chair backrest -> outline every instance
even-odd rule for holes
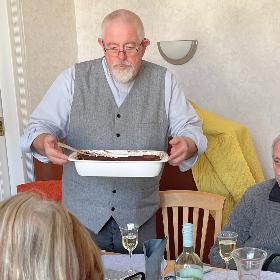
[[[214,219],[215,224],[214,235],[214,239],[219,231],[221,230],[222,218],[222,213],[225,197],[220,195],[211,193],[187,190],[170,190],[168,191],[160,191],[160,204],[162,212],[164,231],[165,236],[174,236],[175,259],[178,255],[178,236],[181,235],[181,226],[178,222],[178,217],[179,209],[182,208],[183,216],[183,223],[193,222],[193,243],[195,247],[196,242],[199,214],[203,210],[203,215],[201,235],[200,250],[199,256],[203,260],[203,255],[209,216],[210,214]],[[167,253],[167,259],[170,259],[170,238],[168,238],[166,251]],[[168,212],[169,214],[168,207],[172,212],[172,217],[173,227],[169,225]],[[173,232],[169,234],[171,229]],[[178,230],[180,225],[180,231]]]
[[[60,180],[49,180],[47,181],[37,181],[25,183],[17,186],[17,192],[24,192],[26,191],[39,193],[48,199],[60,202],[62,201],[62,181]]]

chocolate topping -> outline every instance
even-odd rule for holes
[[[80,160],[87,160],[106,161],[159,161],[161,160],[160,156],[156,155],[136,155],[120,156],[116,157],[97,155],[89,153],[87,154],[89,155],[78,153],[77,155],[77,159]]]

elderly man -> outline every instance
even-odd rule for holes
[[[255,247],[265,250],[268,254],[268,258],[265,264],[270,271],[280,272],[280,257],[276,255],[280,253],[280,135],[273,141],[272,150],[273,166],[275,177],[275,179],[271,179],[248,188],[240,201],[234,209],[230,216],[228,223],[224,226],[223,230],[228,231],[233,231],[238,233],[237,247]],[[225,265],[219,254],[219,247],[217,241],[211,249],[209,256],[211,265],[218,267],[224,267]],[[236,267],[234,262],[232,259],[230,263],[230,268],[235,269]]]
[[[48,160],[56,164],[63,164],[63,205],[77,216],[90,231],[93,238],[102,249],[123,253],[119,225],[134,222],[141,226],[139,230],[139,245],[135,252],[141,252],[142,241],[156,237],[154,214],[159,206],[158,184],[160,178],[131,178],[79,177],[72,163],[65,164],[68,158],[57,145],[57,139],[65,139],[65,143],[78,148],[97,149],[135,149],[166,150],[168,137],[172,135],[169,163],[173,165],[180,165],[181,171],[186,171],[194,164],[199,154],[206,149],[207,141],[202,132],[200,120],[192,107],[186,100],[173,75],[166,68],[141,60],[150,41],[144,37],[144,29],[141,19],[129,10],[117,10],[106,16],[102,24],[102,38],[97,39],[104,52],[104,57],[95,60],[79,63],[63,72],[56,80],[32,115],[21,141],[23,151],[32,151],[35,156],[42,161]]]

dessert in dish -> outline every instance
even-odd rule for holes
[[[88,152],[87,153],[89,154],[82,153],[84,154],[78,153],[77,155],[77,159],[80,160],[86,160],[105,161],[160,161],[161,159],[162,158],[158,155],[151,154],[133,155],[128,155],[130,154],[123,156],[125,155],[116,156],[104,155],[100,155]]]
[[[163,151],[151,150],[95,150],[83,149],[78,152],[76,151],[69,155],[69,161],[74,162],[77,173],[81,176],[92,176],[115,177],[157,177],[162,169],[162,165],[167,162],[169,158],[167,153]]]

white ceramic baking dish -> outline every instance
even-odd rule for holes
[[[168,155],[165,151],[142,150],[83,150],[81,151],[92,153],[90,154],[105,156],[118,158],[119,157],[125,157],[141,155],[156,155],[160,157],[160,160],[152,161],[130,161],[132,160],[124,161],[113,161],[107,160],[103,161],[99,160],[81,160],[77,159],[77,152],[73,152],[73,153],[69,155],[69,161],[74,163],[77,171],[80,176],[91,176],[114,177],[154,177],[160,174],[163,163],[168,161]]]

